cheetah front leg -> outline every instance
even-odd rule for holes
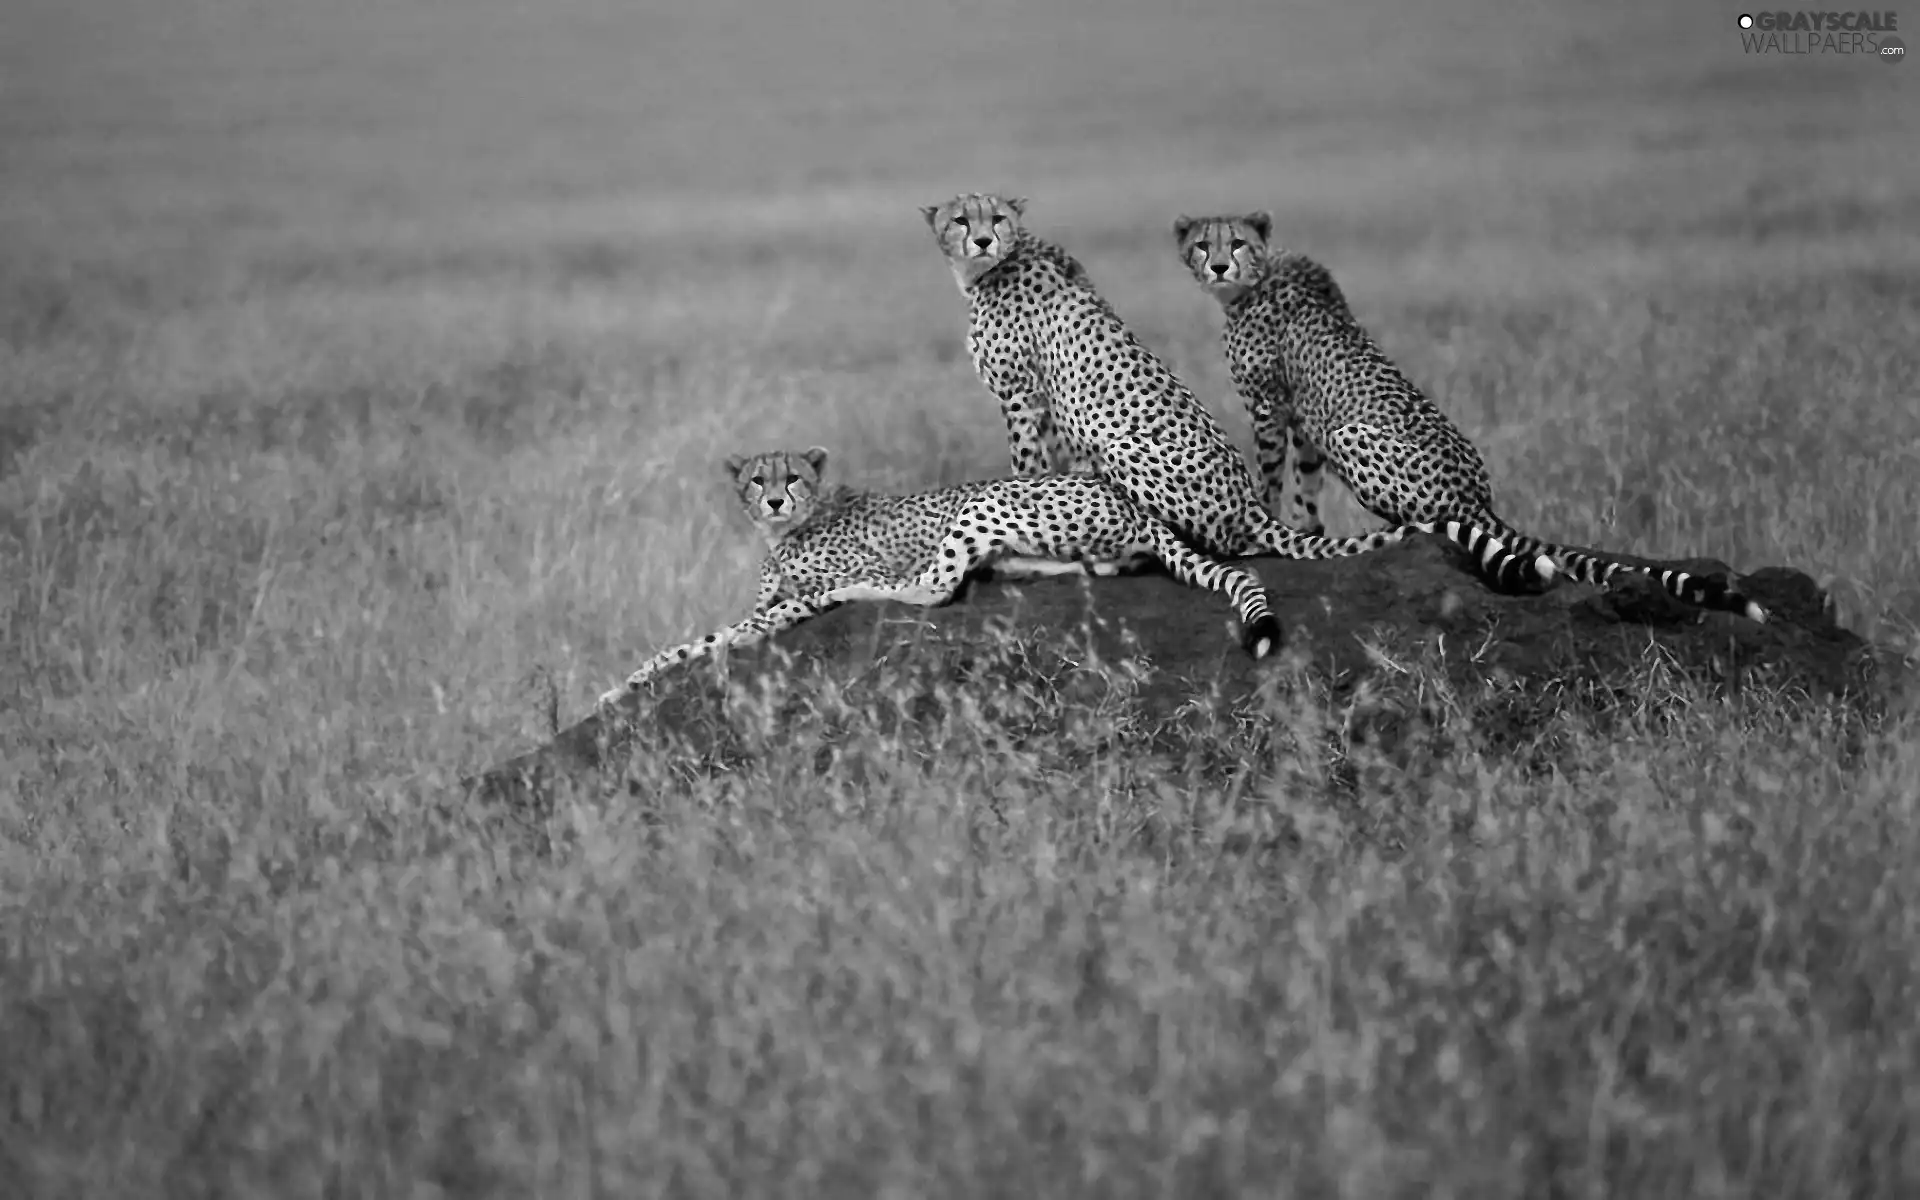
[[[839,606],[840,602],[823,593],[814,593],[779,602],[743,620],[716,631],[697,641],[673,647],[654,655],[629,675],[622,686],[603,693],[597,703],[602,708],[614,706],[635,695],[653,678],[677,666],[713,655],[721,650],[755,644]]]
[[[1074,563],[1014,556],[1001,559],[994,564],[994,574],[1008,578],[1061,576],[1082,574],[1103,577],[1138,574],[1150,568],[1157,560],[1151,553],[1134,552],[1110,559],[1081,554]],[[1099,464],[1093,456],[1085,453],[1053,423],[1049,412],[1046,422],[1052,473],[1062,475],[1084,474],[1099,475]]]
[[[1319,499],[1324,487],[1326,456],[1306,433],[1297,417],[1289,426],[1290,458],[1290,485],[1286,492],[1287,500],[1282,513],[1276,513],[1284,523],[1301,532],[1312,534],[1323,534],[1324,526],[1319,507]]]
[[[1016,476],[1037,477],[1055,473],[1060,469],[1054,458],[1058,448],[1058,437],[1046,399],[1032,380],[1030,372],[1021,372],[1021,376],[1002,380],[994,386],[1006,424],[1011,465]]]
[[[1256,459],[1260,470],[1263,486],[1262,504],[1273,517],[1281,518],[1286,490],[1285,471],[1288,447],[1288,427],[1293,424],[1286,415],[1287,410],[1261,392],[1245,392],[1243,398],[1256,446]]]
[[[1010,456],[1015,474],[1028,477],[1097,472],[1097,465],[1075,447],[1055,423],[1050,406],[1030,370],[990,369],[1007,428]],[[1025,556],[1010,556],[996,563],[994,573],[1004,578],[1038,578],[1088,574],[1106,577],[1139,572],[1151,559],[1135,555],[1120,559],[1087,559],[1069,562]]]
[[[1045,445],[1051,474],[1098,474],[1098,463],[1082,452],[1060,428],[1049,410],[1044,420]]]
[[[769,556],[761,565],[752,615],[757,616],[764,615],[773,604],[780,591],[782,581],[782,577],[773,557]]]
[[[1289,390],[1276,381],[1261,387],[1251,387],[1242,393],[1256,442],[1256,455],[1263,482],[1262,504],[1272,516],[1298,532],[1315,535],[1325,533],[1317,502],[1324,483],[1324,454],[1305,431]]]

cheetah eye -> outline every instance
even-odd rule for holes
[[[1231,250],[1238,251],[1246,248],[1247,244],[1243,239],[1238,238],[1234,238],[1231,243]]]
[[[1193,250],[1197,253],[1202,254],[1206,254],[1210,252],[1210,247],[1208,242],[1204,241],[1198,241],[1193,244]]]
[[[1004,214],[996,214],[993,219],[993,225],[1002,225],[1007,223],[1008,219]]]
[[[750,482],[755,486],[764,487],[766,481],[764,475],[758,474],[752,476]]]
[[[800,482],[800,477],[796,474],[791,473],[787,475],[785,482],[790,486]]]
[[[956,216],[951,219],[955,225],[963,229],[969,228],[969,220],[963,216]]]

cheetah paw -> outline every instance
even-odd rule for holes
[[[913,585],[899,592],[894,598],[903,603],[923,607],[934,607],[942,605],[952,599],[952,594],[930,586],[920,585]]]
[[[1151,554],[1131,554],[1117,559],[1082,559],[1082,565],[1088,575],[1107,578],[1143,573],[1150,568],[1154,560]]]
[[[602,693],[597,702],[597,710],[624,709],[633,707],[641,690],[652,676],[636,672],[631,675],[619,686]]]

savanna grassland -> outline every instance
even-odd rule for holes
[[[992,737],[991,717],[861,728],[822,771],[802,731],[772,738],[754,768],[680,781],[657,802],[578,795],[554,812],[544,859],[448,802],[455,779],[571,721],[645,653],[740,613],[758,554],[716,475],[723,454],[773,443],[827,444],[844,473],[881,486],[927,486],[1007,469],[999,415],[965,360],[961,303],[915,208],[976,187],[1030,196],[1029,220],[1073,249],[1134,328],[1246,439],[1217,350],[1218,311],[1187,282],[1167,230],[1175,212],[1271,207],[1282,239],[1327,261],[1375,335],[1479,440],[1514,521],[1586,545],[1800,567],[1829,584],[1846,625],[1904,649],[1919,611],[1920,66],[1743,56],[1729,7],[1695,4],[1201,2],[704,4],[26,0],[0,23],[0,1190],[11,1196],[1899,1196],[1920,1187],[1920,727],[1897,709],[1842,756],[1832,713],[1729,705],[1655,673],[1624,686],[1652,699],[1601,736],[1569,718],[1547,770],[1461,741],[1417,770],[1329,771],[1343,715],[1300,691],[1223,724],[1207,770],[1148,753],[1120,709],[1076,709],[1084,688],[1022,689],[1034,739]],[[1329,529],[1371,527],[1343,497]]]

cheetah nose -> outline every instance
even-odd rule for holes
[[[778,512],[782,507],[785,502],[783,498],[768,498],[766,501],[767,506],[771,511]]]
[[[1221,263],[1210,264],[1210,268],[1217,277],[1223,277],[1227,272],[1229,268],[1229,264]]]
[[[974,246],[983,251],[991,247],[993,239],[989,236],[980,236],[973,239]]]

